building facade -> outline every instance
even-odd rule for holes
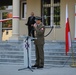
[[[46,29],[45,30],[45,35],[48,34],[51,28],[51,26],[54,26],[54,28],[51,33],[52,34],[50,34],[46,37],[44,38],[47,40],[51,40],[64,41],[65,39],[65,28],[66,12],[66,3],[68,6],[68,10],[69,18],[71,33],[72,40],[75,40],[76,36],[74,35],[76,35],[75,22],[75,15],[76,17],[75,10],[75,6],[76,0],[71,1],[73,0],[11,0],[12,1],[5,4],[3,5],[12,5],[13,7],[12,11],[13,15],[12,20],[13,18],[12,23],[12,37],[11,35],[10,39],[17,40],[18,40],[19,36],[21,36],[26,35],[27,37],[28,29],[27,31],[27,26],[25,25],[28,19],[28,16],[29,18],[31,12],[34,12],[35,16],[39,16],[42,17],[42,21],[44,24]],[[6,1],[4,0],[3,0],[4,2]],[[1,34],[0,36],[2,37]],[[7,0],[9,1],[11,1],[9,0]]]

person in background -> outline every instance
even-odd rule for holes
[[[28,36],[36,37],[34,35],[34,27],[33,26],[35,22],[35,19],[34,12],[31,12],[31,16],[27,18],[29,19],[28,20],[26,24],[28,27]]]
[[[36,38],[38,38],[34,40],[36,52],[36,61],[35,65],[31,66],[33,67],[42,68],[44,67],[44,49],[43,51],[44,43],[44,36],[45,28],[42,22],[41,21],[41,17],[36,17],[36,22],[33,27],[34,27],[34,28],[36,32]]]

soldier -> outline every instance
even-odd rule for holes
[[[31,66],[33,67],[42,68],[44,67],[44,49],[43,51],[44,43],[44,36],[45,28],[42,22],[41,23],[41,18],[40,17],[36,17],[36,22],[33,27],[34,27],[34,28],[36,32],[36,36],[37,40],[36,38],[35,42],[36,56],[36,61],[35,65]]]

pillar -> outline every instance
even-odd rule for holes
[[[20,9],[19,11],[20,7],[20,0],[13,0],[13,21],[12,25],[13,23],[12,28],[12,35],[11,40],[18,40],[19,38],[19,15]]]
[[[0,22],[0,41],[2,41],[2,22]],[[2,19],[2,12],[0,12],[0,19]]]
[[[75,41],[76,39],[76,3],[75,5]]]
[[[54,18],[53,20],[54,9],[53,5],[54,1],[52,0],[51,1],[51,10],[50,8],[51,12],[50,14],[51,16],[50,22],[52,23],[50,23],[52,27],[54,24],[53,25]]]

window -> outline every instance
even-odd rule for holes
[[[4,19],[11,18],[12,18],[12,6],[2,6],[1,8],[0,6],[1,15],[0,13],[1,17],[2,21],[3,20],[0,24],[2,25],[0,25],[2,33],[1,31],[0,33],[1,33],[0,37],[2,37],[2,41],[4,41],[9,40],[9,39],[12,35],[12,20],[11,19],[6,21],[4,21]]]
[[[27,0],[21,2],[21,17],[22,19],[26,19],[26,10],[27,6],[26,1]]]
[[[2,28],[12,28],[12,19],[2,22]],[[2,19],[12,18],[12,12],[8,12],[10,11],[6,12],[3,12],[2,15]]]
[[[42,2],[42,20],[45,26],[52,26],[53,25],[60,26],[60,0],[41,0]]]

